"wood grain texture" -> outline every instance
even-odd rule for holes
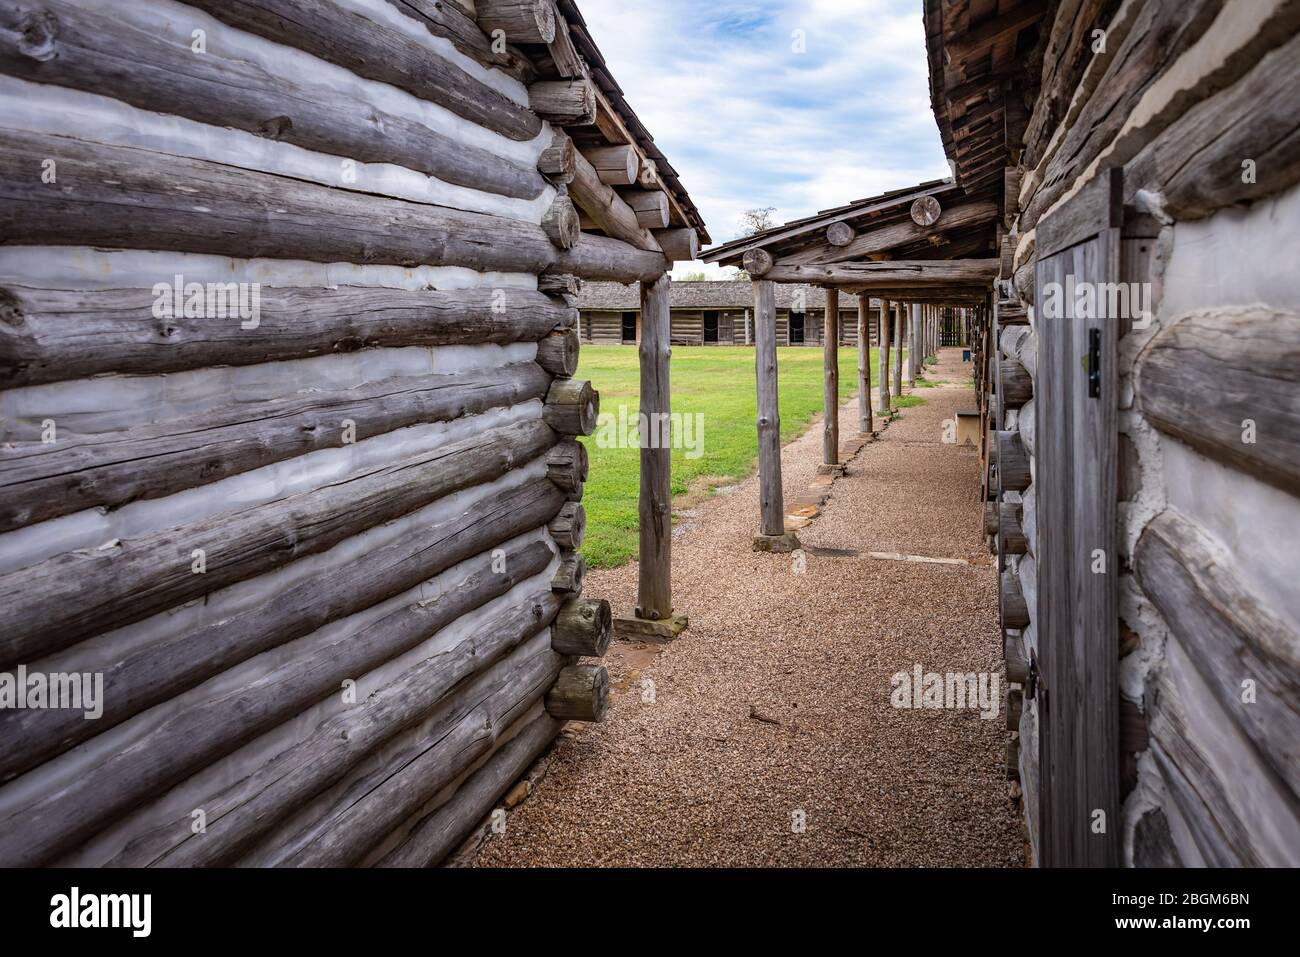
[[[669,619],[673,612],[671,578],[672,510],[671,461],[671,395],[670,388],[671,328],[670,305],[672,279],[666,275],[654,282],[641,284],[642,333],[638,351],[640,371],[640,412],[650,434],[642,438],[640,451],[638,596],[636,612],[638,617],[653,620]]]
[[[824,290],[825,300],[823,346],[824,351],[823,376],[823,392],[822,465],[839,465],[839,366],[838,357],[840,310],[838,289],[828,287]]]
[[[784,535],[784,514],[780,446],[780,420],[778,396],[778,370],[777,365],[775,287],[771,281],[761,280],[753,282],[758,435],[761,533],[767,536]]]
[[[1200,311],[1183,317],[1160,331],[1140,356],[1136,366],[1135,391],[1139,408],[1155,426],[1215,460],[1300,496],[1300,314],[1259,306],[1238,309]],[[1205,392],[1205,383],[1213,383],[1212,395]]]
[[[100,246],[332,262],[462,266],[482,271],[558,272],[627,282],[664,271],[664,258],[609,239],[585,235],[573,250],[557,250],[540,226],[496,216],[373,196],[206,161],[161,154],[145,149],[94,144],[65,137],[10,131],[0,143],[0,231],[9,243]],[[32,155],[55,158],[60,172],[57,186],[33,188],[29,174]]]

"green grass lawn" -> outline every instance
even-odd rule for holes
[[[755,350],[743,347],[674,347],[671,362],[672,412],[703,415],[701,455],[693,458],[689,447],[671,450],[673,496],[696,493],[749,476],[757,462]],[[601,447],[602,430],[583,440],[590,453],[591,469],[583,500],[589,522],[582,552],[592,567],[617,567],[637,555],[638,540],[639,452],[634,435],[629,447]],[[822,349],[813,346],[778,349],[779,394],[783,444],[805,432],[813,416],[822,410]],[[633,430],[639,408],[639,350],[630,346],[587,346],[582,347],[579,376],[590,380],[600,394],[602,418],[610,414],[616,423],[622,405]],[[856,388],[856,348],[840,347],[841,396],[848,397]],[[879,350],[872,350],[873,381],[879,370]],[[856,422],[842,422],[842,431],[856,428]]]

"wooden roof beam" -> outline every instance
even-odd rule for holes
[[[925,287],[937,285],[977,285],[991,283],[997,276],[1000,264],[997,258],[956,260],[895,260],[880,262],[843,263],[828,265],[775,265],[762,275],[765,280],[788,283],[807,283],[868,289],[879,287]]]

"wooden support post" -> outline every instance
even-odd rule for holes
[[[871,403],[870,338],[870,292],[858,293],[858,384],[859,430],[861,434],[870,434],[874,432],[874,427]]]
[[[825,288],[825,309],[823,334],[824,346],[824,412],[822,454],[822,461],[818,471],[822,474],[841,472],[842,467],[839,461],[839,384],[838,361],[839,323],[839,290],[835,288]]]
[[[882,299],[879,324],[880,359],[879,376],[879,415],[888,416],[891,410],[889,383],[890,321],[892,305],[889,300]]]
[[[921,362],[920,334],[921,314],[922,305],[918,303],[913,303],[910,310],[909,335],[909,384],[915,390],[918,375],[918,367]]]
[[[621,618],[615,630],[622,635],[670,640],[688,625],[685,616],[673,617],[671,582],[671,521],[672,517],[670,387],[670,301],[671,279],[666,273],[654,282],[641,284],[640,399],[642,426],[640,457],[640,493],[639,514],[640,536],[638,605],[631,619]]]
[[[797,537],[785,530],[782,484],[776,340],[776,305],[774,283],[764,280],[753,281],[754,297],[754,327],[756,350],[757,428],[758,432],[760,483],[760,534],[754,539],[754,550],[788,552],[800,547]]]
[[[894,395],[901,397],[902,393],[902,362],[904,347],[904,314],[907,309],[906,303],[901,302],[895,303],[896,309],[894,319],[894,340],[896,344],[893,353],[893,387]]]

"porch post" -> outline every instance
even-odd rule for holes
[[[639,345],[641,434],[639,510],[639,581],[637,606],[632,617],[615,620],[615,632],[630,637],[665,640],[675,637],[688,625],[685,616],[673,616],[671,581],[671,450],[672,432],[670,416],[670,301],[671,279],[666,273],[652,282],[641,282],[641,336]]]
[[[897,302],[894,320],[894,340],[896,344],[893,356],[893,391],[895,396],[902,396],[902,361],[905,341],[904,336],[904,313],[908,307],[902,302]]]
[[[865,435],[871,434],[874,430],[871,402],[870,333],[870,292],[860,292],[858,298],[858,386],[859,432]]]
[[[780,427],[776,338],[776,303],[774,282],[756,279],[753,283],[754,299],[754,334],[756,353],[757,429],[758,433],[760,500],[760,530],[754,541],[754,550],[788,552],[800,547],[797,537],[785,529],[781,466]]]
[[[834,287],[825,288],[824,343],[824,415],[822,453],[822,462],[818,471],[823,473],[836,471],[840,468],[839,455],[838,349],[839,335],[839,289]]]
[[[880,360],[879,375],[879,415],[888,416],[891,408],[889,380],[890,330],[892,303],[887,299],[882,298],[879,325]]]
[[[918,365],[920,361],[919,331],[921,310],[922,306],[918,303],[912,303],[909,313],[909,383],[912,388],[916,387]]]

